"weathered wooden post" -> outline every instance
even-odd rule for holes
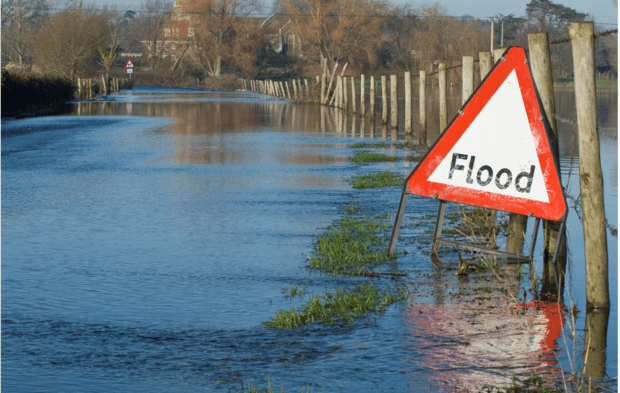
[[[325,77],[327,75],[323,74],[321,76],[321,93],[320,102],[323,106],[324,105],[326,100],[325,97],[326,82]]]
[[[284,82],[286,89],[286,93],[287,93],[286,95],[288,99],[291,99],[292,97],[290,92],[289,85],[288,81],[286,81]]]
[[[101,79],[102,83],[101,92],[104,96],[105,95],[108,93],[107,90],[107,86],[106,79],[104,75],[101,75]]]
[[[382,124],[387,126],[388,118],[387,94],[387,78],[384,74],[381,77],[382,100]]]
[[[448,122],[447,111],[447,91],[446,68],[446,63],[440,63],[438,68],[439,90],[439,122],[440,132],[443,132],[447,126]]]
[[[579,169],[586,265],[586,308],[591,309],[610,309],[608,273],[607,233],[605,223],[604,196],[603,178],[600,161],[600,147],[596,111],[596,96],[594,66],[594,41],[593,22],[582,22],[569,24],[568,31],[572,46],[575,81],[575,89],[577,120],[579,131]]]
[[[88,81],[88,99],[91,100],[92,100],[93,96],[93,82],[92,78],[89,78]]]
[[[462,65],[462,70],[463,74],[462,79],[462,103],[464,104],[474,91],[474,60],[473,56],[463,56]]]
[[[294,99],[298,99],[298,94],[296,81],[294,80],[292,80],[293,90],[293,95]]]
[[[81,78],[77,78],[78,95],[77,99],[80,100],[82,100],[82,87]]]
[[[503,53],[505,52],[506,48],[502,48],[497,48],[492,51],[494,63],[497,63],[500,59]]]
[[[405,117],[404,121],[405,135],[405,143],[412,143],[412,96],[411,73],[408,71],[404,73],[405,100],[405,111],[404,115]]]
[[[493,64],[490,52],[479,52],[479,60],[480,78],[481,82],[484,79],[492,67]]]
[[[585,346],[584,351],[588,353],[587,361],[585,365],[585,370],[590,379],[595,380],[606,377],[606,359],[607,337],[609,314],[609,310],[599,310],[591,309],[586,311],[584,334],[584,342]]]
[[[370,80],[370,102],[369,113],[369,117],[374,120],[375,119],[376,101],[376,86],[375,77],[371,75]],[[372,130],[373,136],[374,134],[374,126]]]
[[[347,88],[348,82],[348,77],[343,77],[342,80],[343,103],[342,107],[343,109],[348,111],[349,110],[348,99],[348,86]]]
[[[390,88],[391,97],[390,101],[391,109],[391,128],[398,130],[398,96],[397,79],[397,75],[391,75],[390,78],[391,85]]]
[[[354,76],[351,76],[351,108],[353,113],[357,113],[356,102],[356,97],[355,80]]]
[[[365,100],[365,75],[361,73],[360,80],[360,115],[362,118],[365,117],[366,113]]]
[[[304,79],[305,84],[306,98],[308,99],[312,98],[310,96],[310,93],[308,81],[307,79]]]
[[[536,87],[552,132],[557,139],[551,141],[550,146],[555,156],[559,158],[559,147],[555,105],[555,99],[547,33],[528,34],[530,66]],[[554,268],[552,264],[560,228],[560,222],[543,220],[543,265],[542,294],[558,295],[561,290],[556,286]],[[566,263],[566,242],[562,243],[558,258],[558,273],[563,283]]]
[[[419,76],[420,74],[419,91],[419,127],[420,125],[419,134],[419,140],[418,144],[421,146],[427,146],[427,128],[426,105],[426,71],[420,69]]]

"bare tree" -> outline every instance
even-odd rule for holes
[[[137,25],[134,21],[135,13],[131,11],[123,13],[119,13],[113,10],[109,10],[105,6],[102,11],[102,15],[107,21],[104,31],[103,44],[98,49],[101,61],[105,68],[109,70],[118,54],[121,45],[136,29]]]
[[[197,43],[197,50],[199,62],[207,73],[211,76],[217,76],[221,74],[223,60],[239,60],[240,55],[247,54],[247,43],[255,33],[256,27],[253,20],[248,18],[252,13],[260,10],[262,6],[259,0],[188,0],[186,4],[187,10],[190,14],[195,31],[194,37]]]
[[[37,32],[49,14],[49,7],[44,0],[6,0],[2,2],[2,51],[3,63],[7,60],[13,63],[20,69],[28,69],[31,65],[33,35]]]
[[[86,8],[81,5],[50,16],[49,21],[46,26],[38,35],[34,43],[34,51],[35,63],[42,69],[54,74],[72,79],[78,76],[90,75],[97,56],[97,49],[103,45],[103,40],[106,23],[106,18],[101,11],[92,7]]]
[[[145,53],[150,60],[151,68],[154,69],[156,64],[161,57],[165,40],[163,29],[174,5],[169,0],[148,0],[141,4],[141,13],[138,21],[141,39],[145,44]]]
[[[276,10],[281,10],[291,15],[292,29],[296,36],[300,38],[302,45],[302,54],[305,58],[318,64],[329,73],[333,68],[336,62],[348,62],[358,66],[365,64],[375,68],[377,61],[377,52],[382,42],[381,23],[389,8],[389,4],[382,0],[280,0],[276,5]]]

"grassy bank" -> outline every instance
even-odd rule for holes
[[[1,107],[2,117],[17,117],[48,114],[63,113],[69,110],[69,106],[65,104],[72,100],[74,94],[75,86],[72,81],[57,77],[18,72],[11,72],[3,69],[1,79],[2,99]]]

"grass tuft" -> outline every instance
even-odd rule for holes
[[[396,186],[402,186],[404,181],[405,177],[399,173],[387,171],[378,172],[378,173],[353,176],[350,181],[354,188],[358,189],[377,188]]]
[[[363,150],[356,153],[356,155],[352,158],[352,162],[359,163],[383,162],[393,162],[398,160],[398,157],[394,156],[390,156],[385,154],[379,153],[375,153]]]
[[[400,288],[397,295],[392,294],[387,289],[382,290],[371,283],[364,283],[355,289],[348,291],[336,287],[334,293],[317,296],[311,296],[310,301],[297,308],[293,307],[289,310],[278,310],[274,318],[266,322],[267,326],[279,328],[293,328],[308,324],[315,323],[347,325],[352,325],[353,320],[360,317],[369,312],[376,312],[383,313],[388,306],[398,301],[404,301],[407,297],[408,293],[405,287]]]

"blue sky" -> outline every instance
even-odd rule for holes
[[[479,17],[494,16],[498,14],[524,16],[526,7],[530,0],[443,0],[438,2],[443,5],[451,15],[458,15],[469,14],[475,17]],[[618,20],[618,9],[612,0],[553,0],[554,3],[563,5],[591,15],[594,17],[595,22],[617,24]],[[408,3],[403,1],[392,0],[394,4],[403,4]],[[413,5],[423,4],[426,2],[414,2]]]

